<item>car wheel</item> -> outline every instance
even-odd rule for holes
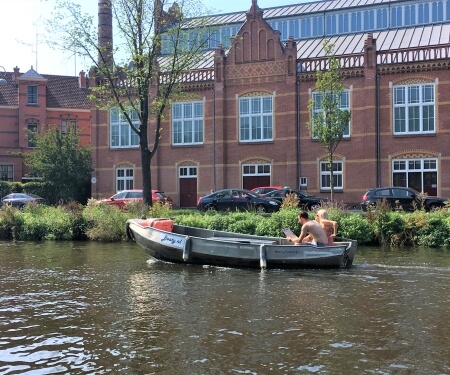
[[[267,211],[266,207],[262,205],[257,205],[256,208],[256,212],[259,213],[266,213]]]
[[[217,211],[216,205],[215,207],[213,204],[210,204],[205,207],[205,211]]]

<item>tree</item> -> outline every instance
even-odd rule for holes
[[[61,133],[56,127],[44,127],[40,133],[30,133],[28,137],[33,137],[37,148],[30,152],[21,154],[30,170],[29,176],[39,177],[43,180],[45,189],[45,197],[51,203],[55,204],[60,200],[69,201],[74,200],[84,203],[90,195],[90,181],[92,169],[91,154],[91,150],[89,146],[80,146],[79,139],[75,126],[68,126],[65,133]]]
[[[316,88],[317,96],[311,98],[308,108],[312,115],[312,120],[306,124],[313,137],[319,141],[325,149],[327,162],[330,173],[331,202],[334,200],[334,174],[333,161],[335,151],[343,137],[346,127],[350,120],[351,114],[349,110],[340,109],[340,103],[344,87],[343,80],[340,69],[340,63],[338,59],[334,57],[334,45],[326,40],[323,45],[327,58],[327,70],[320,70],[316,72]]]
[[[151,186],[151,160],[155,156],[162,133],[161,124],[172,100],[183,95],[181,88],[187,72],[197,68],[207,41],[207,36],[213,31],[208,29],[207,17],[192,19],[199,16],[195,12],[206,11],[202,4],[194,0],[181,0],[180,5],[174,3],[166,13],[165,9],[169,0],[99,0],[99,11],[110,12],[117,31],[114,35],[120,43],[120,48],[114,47],[101,31],[97,32],[90,16],[81,14],[79,6],[66,0],[59,0],[57,6],[58,11],[50,22],[53,35],[62,35],[61,40],[55,42],[53,37],[53,44],[87,58],[94,65],[92,71],[96,77],[96,86],[92,88],[92,99],[96,100],[97,105],[104,109],[118,108],[134,132],[138,135],[141,161],[144,201],[148,206],[152,205]],[[139,120],[136,126],[130,112],[135,112]],[[154,132],[150,131],[150,119],[154,120],[155,127]],[[163,49],[165,54],[160,54]]]

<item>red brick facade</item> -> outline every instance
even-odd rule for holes
[[[88,99],[85,73],[81,72],[79,77],[72,77],[49,75],[40,75],[33,68],[24,74],[20,73],[19,68],[15,68],[13,73],[3,73],[7,84],[0,87],[0,163],[1,179],[13,181],[27,181],[26,175],[28,171],[21,158],[11,154],[31,151],[26,129],[35,126],[38,132],[45,125],[63,126],[66,121],[76,122],[82,144],[86,145],[91,143],[91,104]]]
[[[299,188],[300,178],[307,184],[301,187],[314,194],[329,196],[329,191],[320,188],[320,161],[324,160],[325,152],[320,143],[312,139],[306,125],[311,118],[308,106],[312,93],[315,89],[314,72],[322,60],[297,60],[297,45],[293,39],[283,44],[278,31],[274,31],[262,17],[262,12],[254,1],[245,22],[232,42],[231,48],[226,52],[219,46],[215,53],[213,69],[198,73],[199,80],[184,86],[191,96],[204,103],[203,142],[198,145],[175,146],[172,142],[172,117],[168,111],[157,153],[152,162],[153,187],[163,190],[173,198],[176,206],[193,207],[199,196],[218,189],[236,187],[252,188],[243,179],[243,165],[270,165],[270,176],[265,178],[265,185],[287,185]],[[336,191],[335,200],[353,205],[360,202],[361,197],[369,187],[393,185],[393,159],[431,158],[437,161],[437,184],[432,184],[433,193],[446,197],[450,195],[450,161],[446,146],[450,139],[448,122],[450,106],[449,44],[445,46],[447,53],[431,61],[418,61],[414,56],[404,57],[401,63],[392,63],[395,53],[404,51],[377,52],[377,42],[371,34],[367,34],[363,53],[347,56],[337,56],[342,62],[345,88],[350,91],[350,137],[343,139],[336,151],[336,159],[342,161],[342,188]],[[93,188],[93,196],[99,198],[115,193],[117,166],[134,170],[134,188],[141,188],[140,152],[138,148],[111,149],[109,114],[96,110],[92,115],[95,175],[97,182]],[[435,133],[426,135],[394,135],[393,112],[393,85],[432,83],[435,87]],[[273,140],[260,142],[241,142],[239,135],[239,98],[260,95],[273,96]],[[180,176],[180,168],[190,168],[195,172],[189,183]],[[443,46],[422,48],[432,53]],[[347,67],[346,62],[351,61],[351,66]]]

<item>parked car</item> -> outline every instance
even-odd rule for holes
[[[282,189],[284,187],[282,186],[264,186],[260,187],[256,187],[250,190],[252,192],[255,194],[261,195],[261,196],[265,194],[274,190]]]
[[[127,203],[131,201],[143,201],[143,190],[124,190],[119,192],[108,198],[99,201],[98,203],[115,205],[122,209],[124,209]],[[164,192],[157,190],[152,190],[152,202],[154,203],[159,202],[163,203],[167,203],[171,206],[174,204],[170,196],[166,195]]]
[[[256,210],[259,212],[274,212],[279,210],[280,205],[278,201],[262,197],[245,189],[223,189],[199,198],[197,206],[198,210],[203,211],[211,210],[216,211],[222,211],[227,210],[234,211],[238,210],[241,211]]]
[[[8,205],[21,209],[27,204],[30,203],[44,204],[45,203],[45,199],[34,194],[20,193],[11,193],[2,198],[0,206],[4,205]]]
[[[274,199],[280,202],[280,205],[284,201],[289,194],[295,194],[298,199],[298,206],[305,209],[310,210],[324,203],[324,204],[328,202],[327,198],[315,196],[307,193],[307,192],[295,189],[285,188],[283,189],[275,190],[263,195],[263,197]]]
[[[445,206],[447,203],[446,199],[434,196],[427,196],[426,194],[422,194],[410,188],[402,187],[386,187],[382,188],[374,188],[370,189],[362,196],[361,209],[366,212],[370,206],[374,206],[378,202],[385,200],[392,208],[401,208],[406,211],[413,211],[416,209],[424,209],[427,211]]]

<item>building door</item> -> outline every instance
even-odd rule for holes
[[[271,176],[270,177],[271,165],[269,164],[248,164],[243,166],[242,172],[243,180],[243,188],[250,190],[256,187],[266,186],[270,186]]]
[[[180,208],[192,208],[197,206],[197,167],[193,166],[184,166],[179,168],[179,181],[180,203]]]

